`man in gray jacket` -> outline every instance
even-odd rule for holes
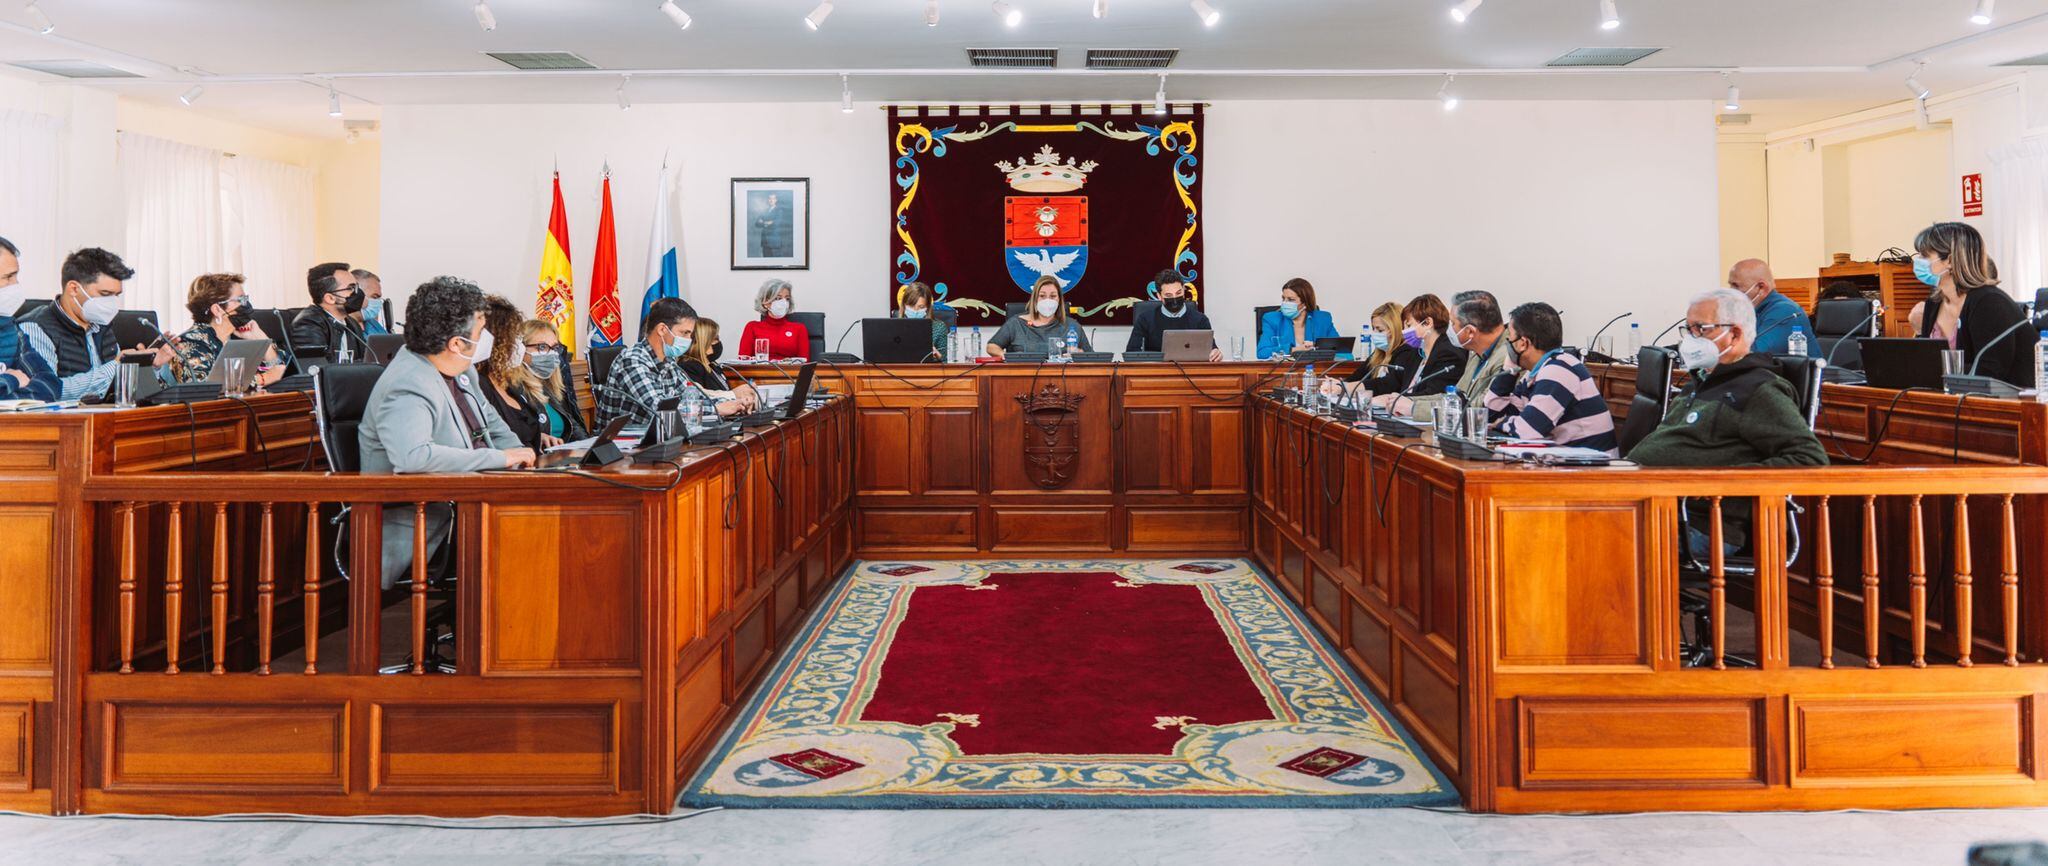
[[[524,447],[498,414],[486,404],[474,379],[473,364],[491,356],[491,335],[483,326],[484,295],[475,284],[445,275],[420,286],[408,301],[405,348],[393,358],[371,393],[359,430],[361,471],[365,473],[451,473],[532,466],[535,453]],[[386,506],[383,522],[382,586],[388,588],[409,576],[413,545],[414,512],[408,503]],[[446,503],[432,503],[426,509],[429,552],[438,549],[448,535],[452,509]]]

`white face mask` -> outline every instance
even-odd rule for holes
[[[1462,328],[1454,326],[1447,334],[1453,345],[1459,348],[1465,348],[1466,343],[1462,335]]]
[[[487,328],[481,331],[480,337],[472,341],[473,347],[468,359],[471,364],[480,363],[489,359],[494,345],[494,339],[492,334]]]
[[[1058,309],[1058,301],[1048,298],[1039,300],[1036,305],[1036,310],[1041,317],[1050,317],[1054,316]]]
[[[775,318],[782,318],[786,316],[790,310],[791,304],[789,300],[783,299],[776,299],[770,303],[769,308],[770,315]]]
[[[0,316],[12,316],[28,298],[28,288],[24,285],[18,283],[13,285],[0,289]]]
[[[87,296],[81,303],[81,315],[89,323],[101,326],[109,325],[121,310],[121,296]]]
[[[510,369],[516,369],[524,366],[526,351],[524,345],[515,343],[511,355],[507,358],[506,366]]]
[[[1686,369],[1703,372],[1709,371],[1718,364],[1722,352],[1712,340],[1686,333],[1682,335],[1679,347],[1680,358]]]

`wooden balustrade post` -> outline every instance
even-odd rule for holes
[[[133,655],[135,635],[137,542],[135,513],[137,506],[135,502],[123,502],[119,508],[121,522],[120,549],[119,616],[120,674],[133,674]]]
[[[166,602],[165,627],[165,640],[167,663],[165,674],[178,675],[182,632],[182,584],[183,580],[182,523],[182,503],[172,502],[170,506],[167,528],[165,593]]]
[[[212,582],[210,588],[210,625],[213,661],[210,673],[216,676],[225,675],[225,668],[228,573],[229,558],[227,552],[228,537],[227,526],[227,502],[215,502],[212,568]]]
[[[308,502],[307,507],[302,591],[305,667],[303,673],[309,676],[317,674],[320,607],[320,590],[321,576],[320,563],[319,502]]]
[[[1710,546],[1710,614],[1712,626],[1713,669],[1725,671],[1726,606],[1726,585],[1722,496],[1711,497]]]
[[[1879,587],[1876,497],[1867,494],[1863,499],[1863,518],[1862,525],[1863,553],[1862,557],[1863,621],[1866,667],[1872,669],[1881,668],[1881,618],[1882,610]]]
[[[257,590],[258,656],[257,674],[264,676],[271,675],[270,664],[272,654],[275,577],[275,548],[273,503],[265,502],[260,505],[261,511],[259,566]],[[309,545],[316,540],[309,539]]]
[[[1972,667],[1973,621],[1973,585],[1970,526],[1967,509],[1969,496],[1964,494],[1955,495],[1954,516],[1954,549],[1955,565],[1954,584],[1955,606],[1949,625],[1954,632],[1958,667]]]
[[[2017,534],[2013,494],[2007,493],[2002,496],[2001,584],[2003,627],[2006,658],[2004,664],[2016,667],[2019,663],[2019,603]]]
[[[1913,494],[1910,499],[1909,522],[1909,570],[1912,667],[1925,668],[1927,578],[1926,580],[1923,494]]]
[[[425,673],[426,634],[428,549],[426,504],[418,501],[415,505],[411,596],[411,629],[413,664],[410,673],[417,676]]]
[[[1823,669],[1834,669],[1834,571],[1831,518],[1831,497],[1824,495],[1819,497],[1817,502],[1815,568],[1816,606],[1821,657],[1819,667]]]

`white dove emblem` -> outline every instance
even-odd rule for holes
[[[1042,251],[1013,251],[1013,254],[1022,265],[1040,275],[1054,277],[1061,289],[1065,289],[1071,282],[1058,275],[1069,267],[1079,258],[1080,252],[1052,254]]]

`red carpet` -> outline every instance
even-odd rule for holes
[[[984,582],[998,591],[975,590],[964,586],[927,587],[916,593],[888,651],[874,694],[860,718],[923,725],[953,712],[978,714],[978,726],[959,725],[952,737],[963,754],[1169,755],[1182,734],[1177,726],[1156,724],[1160,717],[1190,716],[1212,726],[1272,718],[1274,713],[1249,677],[1197,586],[1151,586],[1141,592],[1117,586],[1118,576],[1109,572],[998,574]]]

